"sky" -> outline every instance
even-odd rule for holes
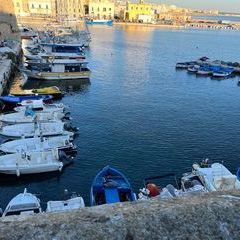
[[[159,1],[162,3],[168,4],[172,4],[176,5],[180,7],[184,7],[196,9],[204,9],[217,10],[229,12],[240,12],[240,0],[158,0],[159,3]]]

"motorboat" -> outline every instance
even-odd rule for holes
[[[115,169],[108,166],[106,166],[97,174],[93,181],[91,188],[90,198],[90,202],[91,206],[98,205],[106,204],[110,204],[119,202],[134,201],[136,200],[136,196],[132,189],[130,184],[126,177],[119,171]]]
[[[0,150],[4,153],[18,153],[22,151],[23,150],[27,152],[38,151],[43,151],[52,149],[56,149],[61,150],[67,152],[72,152],[76,151],[76,148],[72,142],[71,143],[72,139],[67,135],[62,135],[64,136],[44,137],[24,138],[6,142],[1,144],[0,146]]]
[[[69,199],[56,201],[48,201],[47,203],[47,207],[46,212],[63,212],[80,209],[85,207],[85,205],[84,201],[82,197],[77,195],[78,194],[73,194]]]
[[[93,19],[86,21],[86,24],[93,25],[112,25],[113,23],[113,21],[111,20],[104,19],[96,20]]]
[[[0,130],[0,135],[5,136],[11,138],[30,138],[38,136],[48,137],[49,136],[68,135],[72,138],[74,135],[70,128],[69,131],[65,130],[65,123],[61,122],[62,121],[52,122],[44,122],[40,123],[36,121],[37,122],[31,123],[26,123],[11,125],[6,126],[2,126]]]
[[[66,111],[66,107],[65,105],[61,103],[57,104],[58,103],[47,104],[42,100],[29,100],[25,101],[22,101],[22,102],[18,104],[18,106],[14,108],[14,111],[19,112],[25,112],[27,108],[29,108],[36,112],[59,112],[63,113]]]
[[[27,69],[25,70],[24,71],[30,79],[47,80],[57,80],[61,81],[64,80],[89,79],[90,77],[91,72],[87,66],[88,62],[82,61],[83,60],[70,59],[64,60],[66,59],[56,59],[49,63],[40,64],[39,66],[35,67],[32,66],[30,61],[27,64]]]
[[[215,71],[214,73],[213,71],[212,77],[215,78],[226,78],[231,76],[233,74],[231,72],[219,71]]]
[[[199,65],[196,65],[188,67],[187,71],[190,73],[197,73],[200,67]]]
[[[2,215],[4,217],[15,215],[30,215],[40,213],[42,212],[40,201],[36,196],[26,191],[28,190],[25,188],[23,193],[21,193],[14,197],[8,204]]]
[[[53,87],[48,87],[36,89],[24,90],[17,90],[11,89],[10,94],[11,92],[11,95],[24,97],[29,96],[34,96],[39,94],[40,95],[51,95],[53,99],[54,98],[60,98],[64,95],[63,94],[60,89],[56,86],[51,86]],[[21,99],[20,103],[22,101]]]
[[[57,148],[45,151],[38,151],[26,152],[22,150],[21,153],[17,153],[4,155],[0,156],[0,174],[14,175],[18,176],[28,174],[36,174],[50,172],[58,171],[62,171],[63,166],[73,161],[67,158],[64,154],[64,161],[60,161],[61,155],[60,157],[60,153]]]
[[[39,123],[44,122],[54,122],[62,120],[65,116],[65,114],[57,111],[55,112],[36,112],[34,111],[30,108],[26,108],[26,110],[24,111],[16,112],[12,113],[8,113],[0,115],[0,120],[2,123],[9,124],[29,123],[33,123],[34,121],[38,121]]]
[[[240,190],[240,182],[237,178],[237,176],[231,173],[223,164],[217,163],[212,163],[214,164],[210,164],[206,167],[202,167],[201,165],[197,164],[193,164],[193,173],[197,176],[198,176],[201,181],[204,185],[204,186],[209,192],[216,191],[239,190]]]
[[[0,102],[1,100],[4,104],[8,104],[15,105],[21,103],[23,101],[40,100],[44,101],[42,102],[47,102],[53,99],[54,98],[50,95],[43,95],[33,94],[29,96],[28,95],[22,96],[16,96],[10,95],[4,96],[0,96]]]
[[[213,72],[211,68],[207,67],[200,67],[196,73],[197,75],[202,76],[208,76],[212,74]]]
[[[178,197],[187,196],[207,192],[201,181],[196,175],[192,173],[188,173],[184,174],[182,178],[180,180],[180,185],[178,180],[177,179],[175,174],[170,173],[165,175],[159,176],[149,177],[144,179],[144,186],[139,192],[138,196],[139,200],[144,200],[156,197],[161,199]],[[169,184],[164,187],[160,187],[157,183],[156,185],[156,180],[160,180],[167,177],[174,177],[176,187],[173,186],[175,185]]]

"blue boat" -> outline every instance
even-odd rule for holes
[[[240,168],[238,168],[237,173],[236,175],[238,180],[240,181]]]
[[[6,96],[1,96],[0,98],[1,106],[1,110],[4,111],[12,110],[13,108],[17,106],[17,104],[21,103],[23,101],[39,100],[41,99],[46,103],[52,101],[53,97],[54,96],[48,95],[32,95],[16,96],[8,95]]]
[[[94,179],[91,187],[90,198],[90,202],[91,206],[106,204],[110,204],[119,202],[134,201],[136,200],[136,196],[132,189],[130,184],[126,177],[119,171],[115,169],[108,166],[106,166],[98,173]]]
[[[107,20],[104,19],[100,20],[90,20],[86,21],[86,24],[93,25],[112,25],[113,23],[113,21],[111,20]]]

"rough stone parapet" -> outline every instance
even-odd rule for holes
[[[154,199],[145,201],[138,201],[134,203],[124,203],[87,208],[75,211],[64,213],[41,214],[33,216],[15,217],[2,218],[0,221],[0,233],[1,239],[112,239],[110,240],[119,239],[119,240],[126,239],[188,239],[239,239],[240,227],[240,218],[239,214],[240,208],[240,192],[222,193],[217,192],[208,194],[167,200]]]

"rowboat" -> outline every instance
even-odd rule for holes
[[[0,96],[0,100],[5,104],[17,104],[22,102],[23,101],[40,100],[42,100],[44,102],[52,100],[53,97],[50,95],[39,95],[33,94],[31,95],[16,96],[10,95],[4,96]]]
[[[23,193],[21,193],[14,197],[8,204],[2,216],[4,217],[14,215],[29,215],[39,213],[43,212],[42,211],[40,204],[40,200],[34,195],[30,193],[28,193],[26,188],[25,188]]]
[[[93,181],[91,188],[90,197],[90,202],[91,206],[98,205],[115,203],[120,202],[130,201],[134,201],[136,200],[136,196],[132,189],[130,184],[126,177],[119,171],[115,169],[108,166],[107,166],[101,170],[96,176]]]

